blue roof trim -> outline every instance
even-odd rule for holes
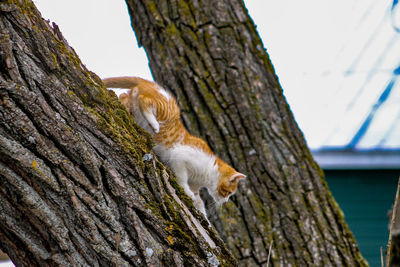
[[[324,149],[312,150],[313,157],[320,166],[325,170],[333,170],[356,169],[360,170],[375,169],[385,169],[400,170],[400,149],[395,150],[393,149],[373,149],[351,150],[342,150],[335,148],[337,149]]]
[[[393,0],[392,9],[391,7],[392,11],[396,6],[398,4],[398,0]]]
[[[400,75],[400,64],[395,70],[394,68],[393,74],[396,75]]]
[[[392,153],[400,153],[400,148],[368,148],[354,149],[350,149],[345,146],[325,146],[315,149],[311,149],[311,152],[314,153],[333,152],[345,152],[364,153],[375,153],[379,152]]]
[[[396,77],[393,77],[377,101],[372,108],[369,114],[353,138],[345,148],[348,149],[354,149],[358,142],[360,141],[367,131],[377,111],[388,98],[396,81]],[[396,70],[399,69],[398,67]]]
[[[394,20],[393,17],[394,19],[394,14],[396,7],[398,4],[398,0],[393,0],[393,3],[391,9],[391,15],[392,25],[395,31],[400,33],[400,26],[396,25],[395,24]]]

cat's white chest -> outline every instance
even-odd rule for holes
[[[177,177],[179,183],[188,183],[192,189],[198,189],[202,187],[206,187],[212,191],[216,190],[217,185],[219,178],[218,166],[215,163],[215,157],[197,148],[186,145],[178,144],[171,148],[167,148],[161,145],[155,145],[154,150],[161,160],[171,168]]]

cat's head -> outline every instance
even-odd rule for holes
[[[247,177],[243,174],[238,172],[230,166],[224,162],[221,163],[219,167],[220,177],[219,182],[217,188],[217,196],[216,201],[219,202],[226,202],[229,198],[232,195],[236,192],[238,185],[239,181]]]

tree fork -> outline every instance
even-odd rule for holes
[[[56,25],[49,27],[30,0],[0,1],[0,239],[0,249],[6,252],[17,266],[180,266],[185,265],[208,266],[234,266],[236,262],[218,235],[195,209],[171,173],[151,153],[152,142],[150,136],[138,127],[112,91],[107,91],[98,77],[87,70],[73,50],[67,43]]]
[[[344,216],[330,193],[321,170],[314,161],[286,102],[276,74],[242,0],[176,0],[172,1],[160,0],[126,0],[131,17],[132,25],[140,45],[145,48],[153,75],[156,81],[173,92],[183,110],[183,121],[190,131],[206,139],[214,151],[238,170],[248,175],[246,183],[242,183],[238,192],[224,207],[221,211],[216,213],[209,209],[212,222],[242,266],[265,265],[268,259],[269,245],[274,243],[271,255],[271,265],[288,266],[363,266],[367,264],[361,255],[353,236],[344,220]]]

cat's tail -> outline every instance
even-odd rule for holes
[[[106,78],[102,80],[104,84],[105,84],[107,88],[119,88],[132,89],[137,86],[141,83],[146,82],[150,82],[146,80],[138,77],[112,77],[110,78]]]

